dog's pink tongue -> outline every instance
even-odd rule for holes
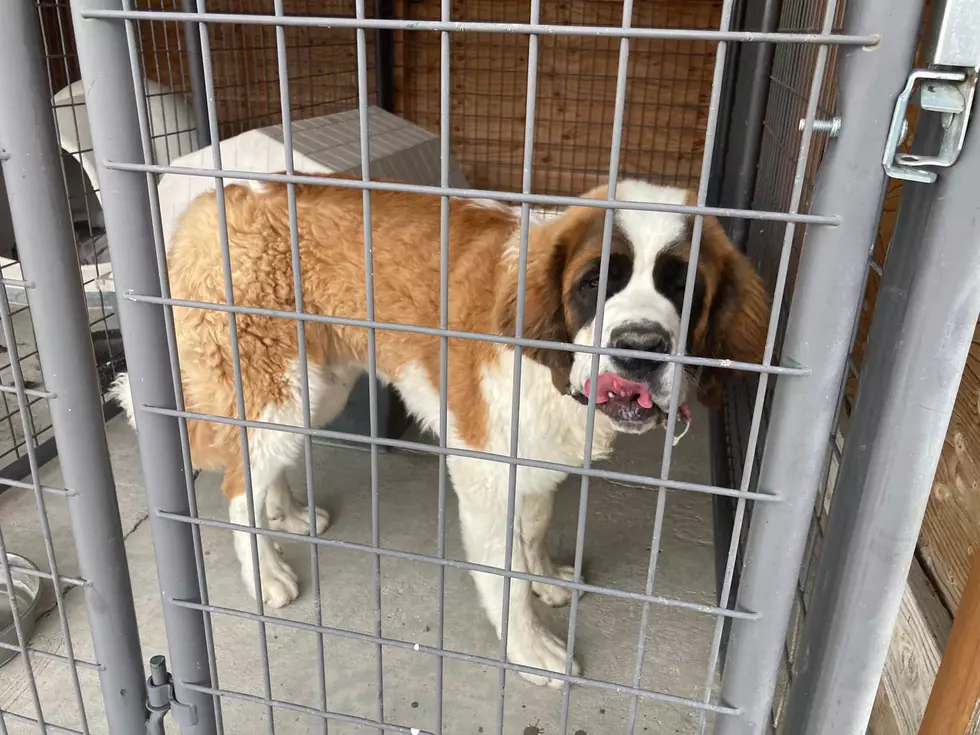
[[[634,398],[641,407],[649,409],[653,406],[652,396],[647,388],[639,383],[611,373],[600,373],[596,385],[596,403],[601,404],[607,402],[610,397],[617,396],[629,400]],[[591,380],[587,379],[584,386],[585,395],[589,397],[591,388]]]

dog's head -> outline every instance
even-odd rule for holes
[[[693,215],[620,209],[614,213],[606,295],[600,346],[669,355],[678,344],[694,220]],[[605,209],[578,205],[530,229],[523,334],[525,338],[594,345],[603,228]],[[731,244],[715,217],[704,217],[686,348],[689,353],[705,357],[758,363],[762,359],[769,316],[769,303],[762,282],[747,259]],[[620,432],[641,433],[663,423],[669,404],[673,369],[667,362],[602,355],[595,389],[598,408]],[[525,348],[526,356],[550,369],[555,387],[585,403],[591,391],[592,354]],[[616,187],[618,200],[682,205],[695,203],[690,191],[625,180]],[[502,334],[514,336],[517,304],[516,270],[513,266],[511,286],[498,295],[495,317]],[[699,399],[710,405],[719,402],[724,371],[704,370],[699,379]],[[584,195],[595,199],[607,197],[604,187]]]

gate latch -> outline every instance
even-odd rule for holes
[[[955,163],[963,147],[977,82],[976,74],[963,71],[947,71],[928,69],[912,70],[902,92],[897,99],[888,134],[882,162],[887,175],[892,178],[927,183],[933,183],[938,175],[928,167],[949,167]],[[907,111],[911,100],[917,92],[919,110],[941,114],[943,133],[938,155],[919,155],[898,152],[908,133]]]
[[[197,725],[197,713],[193,705],[184,704],[176,700],[172,677],[167,670],[165,656],[157,655],[150,658],[150,676],[147,680],[147,698],[146,707],[148,715],[146,726],[146,735],[164,735],[163,720],[169,711],[177,723],[181,727]]]

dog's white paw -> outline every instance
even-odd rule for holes
[[[557,673],[565,673],[566,646],[564,641],[545,627],[540,621],[536,621],[531,627],[511,631],[508,646],[508,658],[513,663]],[[564,684],[563,680],[524,672],[520,672],[524,678],[535,685],[561,688]],[[573,660],[571,674],[577,676],[581,674],[581,666]]]
[[[573,596],[577,591],[571,588],[553,585],[540,582],[532,582],[532,592],[538,596],[543,603],[552,607],[561,607],[569,604]],[[554,575],[547,575],[567,581],[572,581],[574,577],[574,566],[556,566],[554,570]]]
[[[270,513],[268,521],[270,528],[308,536],[310,528],[308,507],[297,503],[291,503],[289,507],[274,514]],[[330,516],[327,511],[319,507],[315,507],[316,532],[319,536],[330,526]]]
[[[269,543],[260,543],[259,552],[259,564],[263,602],[271,608],[277,609],[283,607],[296,599],[299,595],[299,584],[298,577],[291,567],[281,556],[275,544]],[[256,593],[252,571],[251,564],[242,566],[242,576],[248,590],[252,597],[256,598]]]

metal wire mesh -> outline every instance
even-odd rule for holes
[[[294,121],[355,108],[357,101],[357,67],[355,31],[351,29],[313,28],[298,26],[285,29],[285,41],[288,69],[281,69],[278,64],[276,30],[270,26],[231,24],[209,25],[209,43],[214,75],[215,102],[221,140],[257,127],[280,124],[282,120],[279,79],[281,73],[288,73],[289,105]],[[282,4],[281,13],[285,15],[354,17],[354,6],[348,1],[312,2],[308,0],[290,0]],[[264,15],[275,14],[278,4],[270,0],[221,0],[208,3],[208,11]],[[369,71],[374,69],[373,34],[369,35],[367,54]],[[370,96],[375,94],[376,80],[372,72],[368,80]],[[367,15],[373,14],[373,4],[367,4]]]
[[[91,147],[83,141],[87,122],[80,88],[70,92],[69,84],[79,79],[67,0],[38,0],[37,5],[45,51],[52,109],[63,146],[62,171],[67,199],[72,212],[83,282],[87,293],[91,329],[104,390],[125,363],[115,315],[115,298],[111,284],[111,274],[101,217],[98,187],[82,168],[81,160],[92,155]],[[20,407],[10,394],[4,393],[0,419],[0,477],[17,480],[30,473],[26,446],[32,442],[43,463],[55,454],[48,407],[42,397],[30,396],[27,405],[27,424],[18,417]],[[13,335],[20,344],[19,361],[28,388],[41,388],[41,374],[30,315],[15,243],[11,232],[8,236],[11,247],[0,256],[0,275],[8,281],[5,287],[10,304],[14,328]],[[9,386],[13,366],[7,344],[2,349],[8,360],[0,370],[0,380]]]
[[[536,193],[575,195],[598,184],[608,175],[619,48],[615,39],[577,36],[546,36],[540,40],[533,183]],[[620,166],[624,176],[654,176],[665,184],[696,187],[701,163],[716,43],[636,38],[631,45]],[[520,192],[521,188],[528,37],[494,33],[452,34],[449,51],[453,64],[451,148],[474,187]],[[400,92],[395,98],[395,111],[429,130],[439,130],[440,117],[438,87],[439,41],[433,34],[399,34],[395,40],[395,64]],[[723,4],[718,0],[697,0],[691,3],[651,2],[636,5],[631,25],[644,28],[717,29]],[[541,23],[587,26],[621,24],[623,9],[619,3],[545,3],[541,9]],[[496,23],[525,21],[529,16],[529,1],[497,0],[483,3],[458,3],[454,8],[453,20]],[[435,4],[409,3],[406,17],[435,21],[440,15]]]
[[[380,543],[380,530],[378,514],[378,477],[380,469],[376,452],[372,452],[370,462],[370,473],[372,492],[372,530],[370,543],[356,543],[329,538],[312,538],[306,540],[321,547],[371,553],[374,560],[374,603],[377,625],[364,632],[325,625],[318,622],[314,623],[272,617],[265,612],[262,603],[258,602],[255,612],[236,610],[229,607],[219,607],[206,602],[199,605],[177,601],[170,601],[170,603],[207,611],[213,616],[234,616],[257,622],[260,626],[259,647],[259,658],[260,670],[264,672],[258,692],[248,692],[222,688],[216,682],[213,687],[206,688],[206,693],[213,694],[222,699],[236,699],[240,701],[249,701],[260,706],[266,710],[266,722],[271,731],[275,719],[272,713],[274,709],[288,708],[308,714],[316,714],[327,721],[351,721],[352,716],[327,709],[325,698],[320,702],[320,707],[316,708],[296,703],[289,704],[274,697],[270,672],[269,631],[278,626],[284,626],[315,633],[319,641],[318,645],[323,646],[321,635],[351,638],[372,644],[376,647],[378,679],[376,685],[376,691],[378,698],[376,714],[371,718],[356,716],[353,721],[363,724],[368,724],[380,727],[383,726],[394,731],[409,732],[412,728],[392,723],[386,719],[386,708],[382,695],[384,691],[384,682],[382,676],[384,669],[381,656],[382,645],[386,652],[392,649],[411,649],[435,656],[439,659],[452,659],[479,663],[497,668],[501,671],[501,683],[504,683],[505,671],[526,670],[526,667],[509,663],[505,661],[458,651],[447,650],[440,641],[434,646],[422,646],[403,640],[385,634],[381,624],[381,588],[382,580],[380,562],[384,558],[402,559],[435,564],[442,568],[474,569],[495,574],[502,574],[505,578],[505,590],[510,579],[537,579],[534,575],[508,569],[502,570],[492,570],[470,563],[445,558],[441,541],[438,555],[423,554],[382,547]],[[648,624],[651,606],[695,610],[723,617],[740,616],[745,614],[736,611],[723,609],[686,600],[672,600],[653,594],[654,582],[653,574],[657,566],[657,551],[663,520],[665,495],[661,489],[657,505],[651,552],[650,571],[645,591],[640,593],[620,589],[587,585],[579,581],[578,573],[573,581],[556,580],[557,584],[590,591],[599,594],[638,600],[643,602],[643,612],[641,624],[640,649],[637,660],[636,671],[631,684],[580,677],[570,674],[568,665],[565,674],[556,677],[566,682],[604,690],[625,692],[631,695],[633,704],[629,707],[630,730],[636,726],[636,702],[640,699],[659,701],[692,708],[697,711],[708,712],[731,712],[722,704],[713,703],[711,699],[712,677],[709,672],[707,689],[695,698],[682,696],[666,691],[649,690],[643,687],[643,646],[646,641],[646,628]],[[378,436],[376,425],[372,429],[372,436],[368,438],[360,437],[353,435],[337,436],[337,432],[329,432],[309,426],[301,427],[277,427],[281,430],[297,433],[309,438],[316,437],[344,438],[348,440],[366,443],[375,449],[380,443],[423,452],[433,453],[440,456],[466,454],[486,460],[509,464],[511,478],[508,505],[508,516],[510,520],[510,527],[513,528],[515,496],[516,470],[518,466],[531,466],[554,467],[548,463],[543,463],[519,457],[517,449],[517,423],[512,426],[511,442],[511,456],[507,457],[457,448],[447,448],[444,443],[439,447],[396,439],[385,439]],[[529,195],[539,193],[540,189],[531,172],[536,168],[532,154],[533,136],[537,126],[542,124],[536,108],[541,92],[535,93],[534,85],[539,84],[539,65],[544,55],[542,51],[547,48],[546,41],[539,41],[537,36],[525,37],[528,63],[525,89],[519,91],[516,97],[521,99],[528,89],[531,93],[527,101],[523,127],[525,144],[520,156],[523,160],[520,164],[521,175],[520,188],[525,202],[524,211],[525,223],[531,199]],[[697,490],[710,493],[721,493],[738,497],[750,496],[757,501],[764,498],[756,494],[750,494],[745,491],[726,488],[716,488],[671,480],[669,476],[670,469],[670,445],[668,444],[664,451],[663,477],[652,478],[591,468],[588,459],[584,470],[573,468],[561,468],[587,478],[594,477],[657,486],[662,488],[669,487],[678,489]],[[615,178],[619,173],[619,152],[627,138],[623,130],[623,125],[626,119],[626,82],[630,75],[629,67],[626,62],[628,55],[625,50],[628,49],[628,41],[619,41],[621,63],[616,77],[616,91],[613,108],[615,124],[611,126],[610,134],[612,135],[613,151],[608,161],[611,168],[605,173]],[[242,443],[243,453],[248,451],[244,430],[249,427],[254,429],[265,428],[264,424],[245,418],[244,405],[241,398],[241,370],[239,358],[235,357],[235,369],[239,390],[238,417],[203,416],[192,414],[179,410],[175,412],[161,408],[147,407],[143,410],[153,413],[203,419],[239,426],[242,430]],[[222,235],[222,244],[225,251],[226,287],[226,299],[229,305],[220,307],[219,310],[226,313],[229,319],[229,325],[232,330],[232,344],[237,346],[237,340],[234,335],[235,323],[234,315],[257,314],[266,313],[279,316],[297,316],[288,312],[277,312],[273,310],[261,310],[254,307],[234,305],[231,291],[230,276],[228,269],[228,250],[227,234]],[[362,118],[362,140],[367,140],[367,106],[369,101],[366,44],[366,31],[358,31],[357,36],[357,48],[361,63],[359,65],[360,71],[358,83],[358,104]],[[409,331],[418,329],[418,327],[378,322],[374,320],[369,306],[367,320],[347,320],[329,315],[306,315],[297,320],[300,327],[306,322],[331,323],[341,323],[350,322],[377,329],[398,329]],[[165,514],[164,517],[173,522],[189,523],[207,528],[231,530],[234,526],[225,522],[212,519],[191,516],[187,517],[176,514]],[[256,545],[256,535],[263,535],[286,539],[299,540],[293,535],[261,528],[254,528],[254,509],[250,508],[249,519],[252,532],[253,557],[257,556]],[[216,91],[218,87],[215,73],[210,67],[214,59],[214,49],[209,47],[209,43],[204,43],[205,77],[210,92]],[[790,215],[778,217],[778,219],[805,220],[805,216],[801,217],[796,213],[804,210],[798,203],[793,202],[779,201],[772,207],[771,211],[782,212],[790,211]],[[446,124],[453,116],[446,102],[449,95],[446,89],[441,100],[440,124],[439,128],[442,134],[444,147],[449,145]],[[165,298],[159,298],[136,294],[132,298],[138,302],[177,305],[200,308],[206,305]],[[277,38],[281,79],[292,79],[283,68],[289,64],[285,50],[288,45],[285,41],[285,31],[280,27]],[[443,329],[428,328],[427,333],[444,338],[471,339],[487,338],[487,335],[471,335]],[[444,34],[439,41],[444,65],[440,75],[445,80],[448,76],[447,71],[449,67],[445,60],[447,53],[451,48],[451,34]],[[161,173],[167,171],[176,172],[176,169],[119,163],[108,164],[126,170],[146,170]],[[496,338],[494,339],[514,346],[519,359],[520,348],[526,344],[535,344],[526,340],[519,333],[513,338]],[[204,176],[210,176],[221,172],[221,161],[216,152],[213,168],[209,170],[186,171],[182,173]],[[678,178],[685,177],[690,180],[694,170],[699,168],[703,170],[710,166],[710,161],[697,161],[688,164],[692,168],[686,172],[674,172]],[[445,508],[445,491],[440,493],[440,506],[439,511],[440,527],[437,537],[441,539],[445,536],[444,526],[446,513]],[[585,524],[583,515],[580,519],[577,542],[577,570],[581,564],[581,549],[583,545]],[[434,194],[461,193],[457,191],[443,191],[429,187],[420,187],[401,184],[401,189],[407,191],[423,191]],[[755,369],[767,374],[794,372],[785,368],[776,368],[771,365],[771,345],[770,354],[765,365]],[[381,188],[378,184],[374,183],[364,185],[356,182],[321,182],[321,184],[350,186],[367,190]],[[368,153],[365,145],[362,149],[362,181],[368,182]],[[216,134],[220,113],[213,102],[210,110],[212,133]],[[286,108],[291,99],[286,89],[281,92],[284,104],[282,118],[288,129],[288,112]],[[538,14],[539,8],[535,5],[530,8],[530,17],[533,22],[550,22]],[[504,722],[503,718],[505,699],[501,698],[497,730],[503,732]],[[566,685],[562,721],[567,724],[569,700],[568,689]],[[591,166],[591,174],[597,177],[604,164],[602,159],[597,156],[597,162]],[[590,173],[584,165],[581,172],[576,170],[580,167],[573,161],[566,171],[581,173]],[[294,234],[297,228],[295,206],[290,206]],[[365,197],[365,220],[370,219],[370,199]],[[312,479],[308,470],[308,498],[313,499]],[[587,507],[588,486],[584,485],[582,491],[583,505]],[[369,240],[365,245],[365,257],[370,262],[371,244]],[[720,87],[716,84],[715,101],[714,105],[709,105],[709,111],[713,107],[717,111],[717,97],[720,93]],[[726,366],[722,361],[703,361],[702,364],[716,366]],[[441,712],[442,691],[437,692],[437,712]],[[138,49],[134,47],[130,49],[133,61],[138,63]],[[220,16],[210,16],[206,19],[215,25],[221,21]],[[442,22],[447,21],[449,15],[445,7],[440,17]],[[720,80],[720,66],[711,65],[719,71],[714,73],[715,81]],[[704,208],[705,194],[702,190],[698,204]],[[697,178],[702,182],[702,189],[707,185],[707,177],[702,175]],[[768,219],[770,215],[761,213],[757,210],[753,216]],[[596,346],[592,350],[597,354],[610,351]],[[322,659],[321,657],[319,680],[324,682],[325,676],[322,670]],[[523,239],[521,261],[525,257],[523,253],[526,248],[526,233]],[[309,403],[308,389],[304,389],[304,405]],[[451,21],[465,23],[471,19],[461,19],[453,17]],[[364,10],[362,6],[357,8],[359,18],[363,18]],[[515,390],[514,403],[519,402],[520,392]],[[148,20],[149,16],[130,15],[144,21]],[[706,149],[710,150],[713,131],[711,131]],[[676,411],[676,393],[675,404],[671,412],[671,424]],[[372,288],[369,282],[367,290],[370,304]],[[311,564],[316,565],[318,557],[314,554],[311,558]],[[219,203],[219,219],[223,220],[224,214]],[[689,294],[685,314],[689,311],[691,298]],[[373,345],[369,351],[370,357],[369,362],[373,362]],[[803,154],[805,162],[809,150],[804,146]],[[568,179],[567,189],[573,189],[572,179]],[[570,633],[570,639],[575,640],[574,625]],[[488,19],[481,16],[473,22],[483,22]],[[287,176],[284,180],[296,182],[296,179]],[[308,455],[307,462],[308,469],[311,465],[312,461]],[[505,34],[495,34],[502,39],[508,38]],[[770,211],[770,207],[759,207],[766,212]],[[307,454],[309,455],[311,447],[307,441]],[[298,295],[302,293],[297,283],[296,290]],[[525,76],[517,70],[515,77]],[[519,413],[516,409],[513,413],[515,420]],[[443,187],[447,183],[446,176],[443,176]],[[258,587],[262,582],[256,578],[255,583]],[[717,650],[711,657],[717,660]],[[670,177],[671,173],[657,172]],[[295,233],[293,247],[297,247]],[[301,311],[302,307],[299,303],[296,311]],[[519,369],[520,362],[516,362],[515,369]],[[287,169],[291,169],[291,163],[287,162]],[[440,481],[440,487],[445,488],[444,483]],[[473,37],[478,39],[480,35],[476,33]],[[213,99],[215,95],[213,93],[208,96]],[[220,178],[215,182],[220,186]],[[547,199],[540,199],[534,201],[547,201]],[[608,233],[606,247],[608,253]],[[367,273],[371,274],[371,269],[367,268]],[[507,649],[503,649],[501,659]],[[407,33],[404,27],[400,32]],[[506,634],[503,638],[506,647]],[[526,232],[526,223],[522,229]],[[251,487],[247,491],[251,496]],[[433,731],[438,731],[440,724]],[[708,126],[707,119],[703,125]],[[494,22],[500,19],[493,17]],[[691,362],[690,358],[683,362]],[[586,179],[581,179],[583,185]],[[207,306],[213,309],[213,304]],[[596,145],[597,149],[603,146]],[[650,207],[656,210],[657,206]],[[291,197],[296,196],[291,192]],[[145,137],[148,131],[144,131]],[[697,234],[695,240],[699,239]],[[555,346],[561,348],[560,344]]]
[[[863,302],[854,324],[850,350],[824,464],[824,469],[813,512],[803,564],[794,594],[794,601],[770,724],[770,732],[779,732],[789,690],[793,684],[807,611],[814,592],[813,588],[845,443],[848,435],[848,424],[860,378],[860,366],[894,218],[886,216],[882,221],[869,256]],[[779,208],[791,185],[794,162],[792,153],[799,138],[794,121],[801,119],[806,100],[806,88],[814,66],[813,49],[784,47],[777,49],[773,66],[759,167],[760,174],[755,192],[754,207]],[[748,396],[736,390],[729,398],[726,409],[729,467],[733,477],[741,477],[744,438],[748,433]],[[763,222],[750,229],[746,249],[759,264],[762,274],[774,273],[778,245],[782,240],[781,226]],[[820,3],[803,1],[783,3],[779,27],[785,30],[807,28],[819,30]],[[819,117],[830,122],[836,115],[834,101],[836,94],[835,63],[832,57],[821,98]],[[808,200],[812,193],[815,173],[820,163],[826,138],[821,136],[814,140],[804,184],[804,197]],[[885,213],[894,211],[901,193],[901,181],[890,180],[883,204]],[[804,233],[800,230],[794,242],[794,273]],[[840,24],[846,7],[842,1],[837,12],[836,25]],[[920,47],[927,33],[924,27],[920,36]],[[768,404],[763,421],[768,424]]]
[[[785,208],[798,173],[795,153],[804,134],[801,127],[817,62],[816,49],[801,47],[779,47],[774,54],[759,160],[759,172],[752,207]],[[808,584],[819,560],[820,546],[820,515],[818,511],[810,531],[787,636],[784,660],[780,667],[777,692],[772,711],[771,728],[778,730],[785,694],[792,682],[792,673],[808,595],[812,591]],[[760,267],[760,274],[770,283],[776,279],[785,236],[784,227],[770,222],[749,228],[746,251]],[[741,477],[745,467],[741,462],[751,419],[748,396],[735,393],[728,400],[728,425],[733,477]],[[825,4],[808,0],[782,3],[778,28],[782,30],[820,30]],[[818,118],[828,121],[834,118],[836,48],[828,60],[818,105]],[[814,179],[827,138],[824,134],[812,139],[807,166],[803,173],[802,194],[805,210],[812,196]],[[805,230],[798,227],[792,241],[783,314],[787,315]],[[770,389],[763,411],[761,432],[767,432],[772,394]],[[839,27],[845,8],[845,2],[839,2],[836,10],[835,27]],[[754,466],[758,471],[763,443],[757,446]],[[816,506],[823,509],[823,493]],[[778,327],[781,333],[785,326],[785,318]],[[750,512],[745,522],[752,521]]]
[[[5,607],[14,614],[4,618],[5,627],[13,624],[16,634],[16,644],[3,642],[0,648],[20,653],[20,661],[8,663],[1,675],[7,692],[20,690],[21,696],[7,696],[0,712],[0,731],[7,732],[17,724],[35,726],[43,731],[88,734],[91,708],[83,694],[83,682],[91,687],[94,681],[91,677],[99,668],[98,664],[77,656],[75,645],[90,652],[90,643],[84,640],[74,642],[68,616],[77,611],[78,596],[74,595],[72,607],[67,602],[68,593],[84,585],[84,580],[61,571],[65,566],[72,567],[73,550],[52,529],[64,527],[66,488],[43,483],[42,468],[44,460],[34,442],[29,440],[22,445],[28,465],[28,481],[6,479],[7,491],[0,501],[7,528],[0,530],[0,574]],[[43,395],[29,395],[15,331],[15,313],[5,292],[0,292],[0,314],[4,337],[9,349],[12,395],[4,392],[17,406],[15,416],[20,422],[23,435],[31,437],[29,400],[44,400]],[[72,702],[68,707],[64,696],[44,698],[39,691],[35,672],[49,665],[61,665]],[[32,615],[53,614],[44,641],[32,641],[27,627]],[[23,596],[24,583],[18,574],[49,582],[49,587],[40,587],[33,599]],[[13,565],[8,554],[16,554],[37,563],[41,569]],[[57,709],[61,717],[67,708],[71,720],[52,723],[51,709]],[[60,643],[51,646],[52,634]]]
[[[175,165],[185,128],[153,130],[154,97],[165,112],[175,98],[151,83],[189,95],[193,85],[176,1],[148,0],[90,17],[126,24],[139,112],[144,162],[107,160],[106,169],[145,176],[156,223],[161,218],[155,183],[163,173],[212,178],[220,194],[226,177],[288,182],[294,309],[235,304],[224,197],[217,197],[226,304],[210,304],[170,298],[164,274],[163,294],[126,293],[134,303],[161,305],[169,321],[171,362],[177,366],[171,308],[206,309],[226,315],[231,340],[236,394],[235,416],[214,416],[185,411],[179,379],[174,383],[178,407],[139,406],[144,414],[180,418],[185,477],[192,477],[186,421],[198,420],[237,427],[247,468],[250,431],[273,429],[303,437],[306,496],[315,530],[314,439],[340,439],[369,447],[360,477],[370,487],[369,534],[349,539],[277,531],[257,525],[250,469],[245,472],[250,552],[257,571],[259,539],[302,542],[308,546],[313,598],[309,611],[272,615],[263,604],[258,570],[252,581],[258,592],[254,610],[240,609],[241,602],[212,599],[207,581],[209,549],[243,527],[198,512],[193,486],[188,482],[189,514],[156,511],[158,519],[192,527],[201,601],[167,598],[163,604],[204,614],[210,685],[181,684],[214,700],[219,733],[224,731],[224,710],[269,732],[299,719],[322,732],[444,732],[448,665],[477,665],[496,672],[495,721],[478,725],[502,734],[515,703],[509,672],[543,673],[507,660],[508,594],[515,580],[545,583],[625,604],[638,627],[633,663],[582,676],[571,673],[580,601],[572,594],[565,671],[548,674],[562,683],[562,705],[555,722],[563,733],[575,726],[575,700],[617,699],[630,734],[656,719],[665,708],[681,710],[691,731],[705,731],[714,716],[740,714],[715,695],[723,620],[759,617],[734,608],[727,593],[721,602],[658,592],[668,490],[763,503],[778,501],[779,495],[755,492],[750,469],[730,488],[677,479],[671,440],[665,438],[659,473],[643,474],[591,466],[595,396],[590,401],[584,469],[526,457],[519,452],[522,349],[541,346],[572,351],[571,345],[526,339],[520,326],[513,337],[449,329],[448,241],[449,196],[487,196],[521,204],[517,325],[522,319],[531,206],[569,204],[567,197],[610,179],[610,198],[593,206],[746,217],[756,223],[749,246],[774,294],[776,307],[761,366],[686,356],[683,343],[667,357],[619,351],[595,344],[573,348],[593,355],[592,380],[597,378],[599,354],[673,362],[675,380],[666,435],[674,435],[682,366],[745,369],[760,376],[803,381],[808,368],[776,366],[781,321],[790,297],[802,225],[835,223],[833,213],[808,214],[809,195],[822,141],[812,136],[813,117],[830,114],[834,45],[867,43],[870,39],[829,35],[825,16],[836,4],[788,3],[780,28],[793,34],[765,39],[778,44],[760,166],[774,174],[762,180],[751,212],[707,207],[707,189],[718,122],[725,54],[733,42],[761,39],[731,31],[731,1],[690,3],[679,17],[663,2],[633,8],[632,3],[479,4],[434,8],[409,3],[389,26],[370,23],[373,9],[362,0],[324,8],[320,3],[200,2],[191,22],[205,22],[200,39],[210,138],[220,140],[260,125],[283,124],[286,175],[226,171],[217,145],[209,168]],[[371,222],[372,189],[439,195],[442,201],[440,314],[438,327],[390,323],[375,318],[372,229],[365,226],[366,319],[305,313],[300,279],[297,187],[300,183],[361,189],[363,221]],[[371,427],[368,437],[312,425],[309,374],[301,370],[302,426],[275,425],[246,416],[237,320],[248,315],[295,320],[302,366],[309,324],[367,328]],[[515,351],[509,453],[452,445],[447,441],[448,340],[487,340]],[[385,330],[440,338],[439,443],[382,436],[378,424],[375,334]],[[573,579],[554,579],[511,568],[520,467],[568,472],[580,482]],[[372,182],[368,107],[379,97],[373,47],[385,27],[393,33],[395,111],[441,135],[440,187]],[[447,549],[447,458],[464,457],[507,466],[507,547],[503,569],[452,557]],[[655,489],[642,589],[581,581],[590,491]],[[379,457],[380,446],[438,457],[435,542],[402,549],[383,542],[380,477],[405,467]],[[292,121],[352,108],[359,112],[360,178],[329,181],[302,176],[292,161]],[[499,655],[461,650],[446,642],[446,619],[453,588],[447,574],[460,569],[503,577],[502,640]],[[672,616],[697,618],[714,631],[703,653],[701,685],[682,687],[649,667],[654,621]],[[391,622],[391,587],[413,565],[437,571],[437,629],[399,631]],[[615,181],[629,174],[698,189],[695,207],[615,203]],[[316,684],[301,702],[276,683],[284,665],[278,641],[291,635],[314,651]],[[368,593],[340,615],[321,595],[321,576],[335,571],[340,559],[350,559]],[[425,718],[400,705],[390,691],[393,667],[425,670],[435,661]],[[370,662],[359,669],[356,684],[371,693],[370,707],[352,699],[324,660],[342,649]],[[229,621],[257,626],[257,655],[229,666],[221,648],[246,629]],[[751,465],[767,432],[758,399],[742,450]],[[450,188],[450,151],[462,162],[473,189]],[[613,218],[606,216],[599,294],[607,278]],[[680,333],[691,320],[695,267],[688,271]],[[694,217],[692,262],[696,264],[703,218]],[[528,21],[551,31],[532,35],[516,24]],[[160,232],[156,232],[157,261],[167,262]],[[165,163],[152,155],[158,141],[168,150]],[[103,308],[99,328],[108,331],[111,312]]]

